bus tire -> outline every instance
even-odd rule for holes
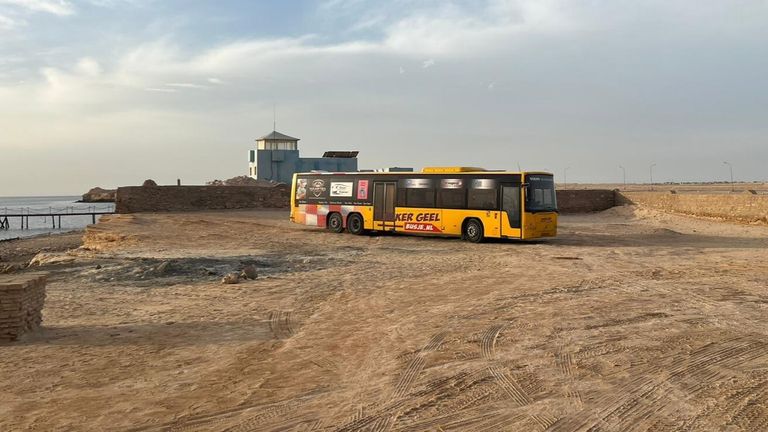
[[[484,237],[484,231],[483,224],[478,219],[470,218],[465,221],[463,225],[462,236],[463,239],[473,243],[479,243],[483,241]]]
[[[332,232],[336,233],[340,233],[344,230],[343,221],[341,214],[337,212],[333,212],[328,215],[327,222],[327,229]]]
[[[358,213],[353,213],[348,216],[347,221],[347,229],[349,233],[357,235],[361,235],[365,233],[364,224],[364,220],[362,216]]]

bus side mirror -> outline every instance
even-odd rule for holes
[[[524,202],[528,202],[529,198],[529,184],[527,183],[523,183],[521,186],[522,191],[523,189],[524,198]]]

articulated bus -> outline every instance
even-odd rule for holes
[[[543,172],[504,172],[465,167],[431,167],[419,172],[395,172],[389,173],[367,172],[339,173],[321,172],[301,173],[293,175],[290,220],[295,223],[326,228],[335,233],[347,232],[360,235],[370,231],[388,231],[400,233],[445,236],[459,236],[471,242],[481,242],[485,238],[531,239],[555,236],[557,231],[557,206],[553,174]]]

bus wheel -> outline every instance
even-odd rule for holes
[[[332,232],[336,233],[340,233],[344,230],[343,223],[343,219],[340,213],[333,212],[328,217],[327,224],[327,228]]]
[[[352,234],[359,235],[364,234],[365,230],[364,227],[364,223],[363,219],[361,215],[356,213],[352,213],[354,214],[349,215],[347,221],[347,228],[348,232]]]
[[[470,219],[464,224],[463,237],[464,239],[474,243],[479,243],[483,241],[484,237],[484,231],[482,223],[476,219]]]

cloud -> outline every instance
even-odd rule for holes
[[[5,5],[17,7],[21,9],[33,12],[42,12],[62,16],[73,15],[75,11],[71,3],[65,0],[0,0],[0,5]]]
[[[80,73],[85,76],[92,77],[96,77],[100,75],[102,71],[100,64],[96,60],[92,58],[83,58],[77,63],[76,70]]]
[[[165,85],[169,87],[172,87],[188,89],[205,89],[209,88],[207,86],[191,83],[166,83]]]
[[[99,42],[64,40],[49,47],[11,45],[0,57],[0,128],[3,132],[0,147],[44,149],[54,141],[63,146],[118,146],[120,131],[137,144],[187,142],[198,155],[216,141],[232,147],[234,156],[218,156],[224,165],[240,169],[244,143],[261,118],[271,128],[273,100],[279,102],[287,131],[307,137],[305,150],[311,155],[325,145],[360,146],[369,165],[471,162],[482,164],[487,154],[501,154],[490,162],[501,165],[524,159],[528,167],[545,168],[555,153],[585,173],[587,165],[624,151],[621,157],[637,159],[671,141],[689,149],[714,147],[712,142],[743,142],[733,146],[734,164],[750,145],[757,156],[747,160],[764,160],[766,98],[762,78],[768,71],[768,64],[760,54],[766,38],[765,14],[752,9],[733,13],[724,5],[720,11],[707,5],[675,6],[656,0],[641,8],[629,0],[563,1],[388,1],[338,0],[327,3],[324,18],[352,9],[342,25],[306,27],[309,33],[292,37],[283,32],[257,38],[236,32],[203,38],[221,30],[196,21],[193,39],[182,31],[155,25],[151,33],[110,33],[109,48],[99,51]],[[501,150],[512,141],[526,142],[513,157]],[[445,151],[436,156],[422,143],[445,142]],[[190,172],[209,172],[210,162],[189,165]],[[107,19],[98,30],[108,33],[119,27]],[[16,20],[21,12],[3,7],[8,19]],[[8,63],[11,53],[32,61]],[[344,136],[365,136],[366,140],[344,141]],[[38,128],[54,118],[57,127]],[[47,31],[66,34],[53,23]],[[478,143],[476,149],[466,150],[466,142]],[[429,73],[412,73],[426,67]]]
[[[150,92],[169,93],[176,93],[177,91],[176,89],[170,88],[159,88],[147,87],[149,88],[144,88],[144,90]]]
[[[4,31],[11,30],[24,24],[24,23],[3,15],[0,15],[0,31]]]

